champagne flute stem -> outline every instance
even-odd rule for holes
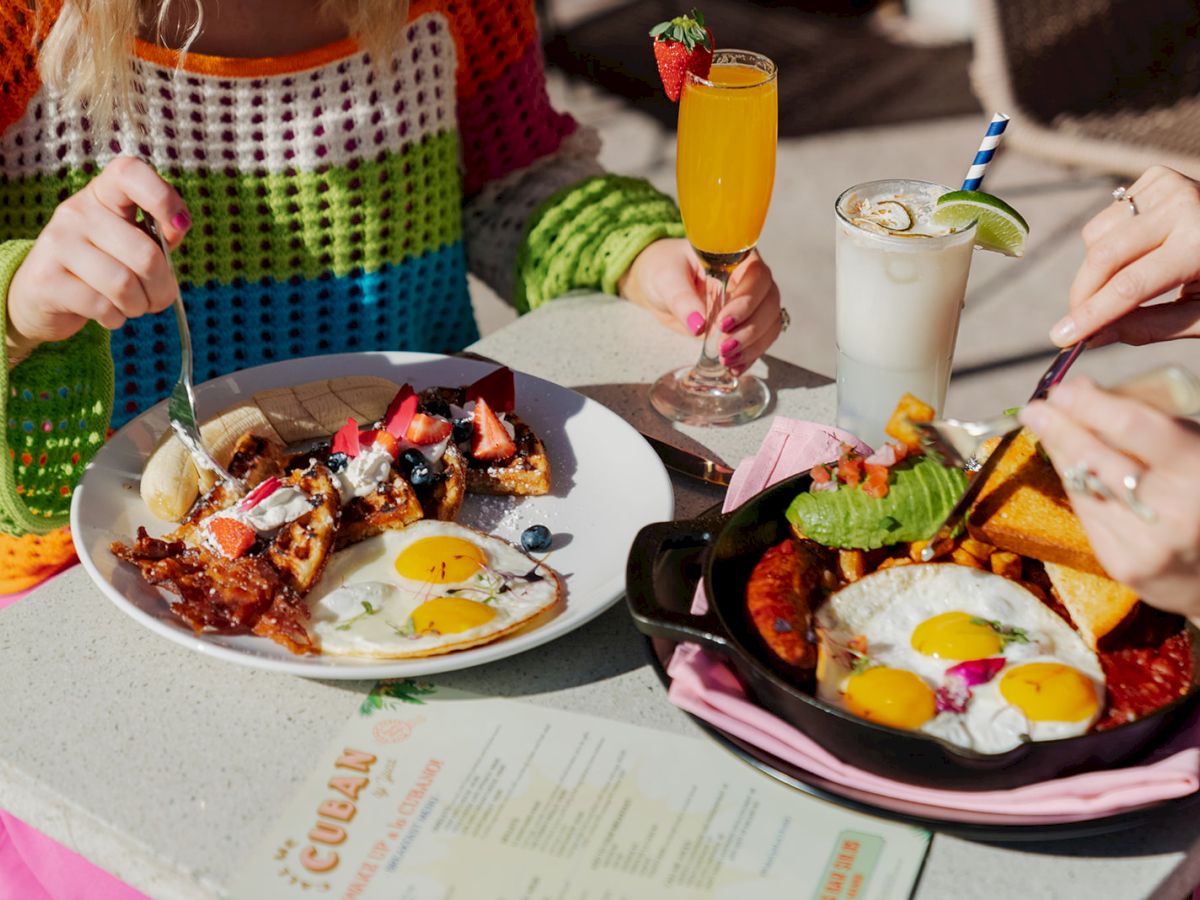
[[[734,269],[749,254],[749,250],[734,253],[712,254],[697,250],[705,272],[706,295],[710,298],[705,330],[699,359],[692,371],[685,380],[685,388],[702,391],[725,391],[737,389],[738,380],[721,362],[719,349],[723,335],[719,325],[727,299],[728,281]]]

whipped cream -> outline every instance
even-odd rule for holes
[[[393,460],[388,452],[375,443],[361,448],[359,453],[349,460],[345,468],[332,474],[337,485],[342,505],[348,504],[353,498],[364,497],[377,490],[380,484],[390,477]]]
[[[212,523],[217,519],[229,519],[241,522],[260,534],[274,532],[284,525],[298,518],[314,508],[308,495],[294,487],[285,486],[277,489],[248,510],[241,510],[237,504],[206,518],[201,525],[201,532],[207,547],[223,555],[227,555],[212,533]]]

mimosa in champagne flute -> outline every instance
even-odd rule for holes
[[[689,71],[682,90],[677,137],[677,189],[686,235],[701,261],[711,288],[700,360],[694,366],[667,373],[652,386],[650,396],[653,406],[666,417],[693,425],[732,424],[748,421],[763,413],[771,395],[766,385],[752,374],[735,375],[720,363],[719,345],[723,337],[719,326],[729,275],[756,245],[768,210],[774,177],[777,136],[777,84],[775,63],[761,54],[739,50],[716,50],[710,72],[704,79]]]

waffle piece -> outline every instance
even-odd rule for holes
[[[146,581],[178,595],[170,609],[198,632],[251,633],[270,638],[298,655],[316,650],[305,626],[309,613],[302,597],[319,579],[335,546],[341,510],[337,489],[328,470],[319,464],[283,475],[281,484],[304,492],[312,508],[279,528],[270,540],[256,539],[244,554],[232,559],[210,548],[201,531],[202,520],[242,499],[220,484],[206,495],[176,532],[161,540],[150,537],[142,527],[132,547],[115,541],[110,548],[117,557],[136,566]],[[280,465],[280,450],[268,441],[249,435],[238,446],[245,452],[241,465],[244,472],[260,472],[263,468]]]
[[[468,442],[459,445],[466,461],[466,487],[469,492],[504,495],[542,495],[549,492],[551,484],[550,463],[543,443],[526,423],[512,411],[503,415],[513,429],[514,455],[504,460],[477,459],[470,451]],[[450,406],[464,407],[467,402],[467,388],[434,387],[420,393],[422,408],[437,414],[445,414]]]

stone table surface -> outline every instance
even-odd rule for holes
[[[308,680],[224,663],[158,638],[115,608],[77,566],[0,615],[0,805],[156,899],[220,897],[240,860],[309,774],[310,762],[353,714],[371,683]],[[646,387],[662,370],[694,360],[697,341],[665,331],[640,309],[603,296],[578,296],[554,302],[478,342],[472,350],[577,390],[608,406],[641,431],[721,457],[732,464],[756,451],[771,416],[737,428],[707,429],[671,426],[646,407]],[[1084,839],[985,844],[937,834],[915,895],[920,898],[1146,897],[1174,871],[1178,882],[1197,828],[1195,806],[1123,832]],[[669,703],[622,602],[562,639],[499,662],[437,676],[438,684],[685,733],[699,734],[696,724]],[[834,389],[828,379],[774,359],[755,365],[776,391],[772,412],[829,423],[834,413]],[[721,501],[721,490],[674,477],[677,518],[689,517]]]

